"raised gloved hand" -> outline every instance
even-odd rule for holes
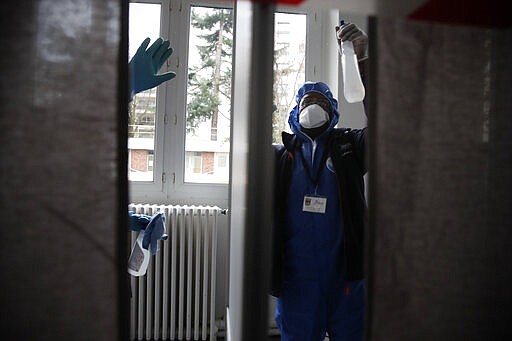
[[[335,28],[337,40],[339,45],[345,40],[352,41],[354,48],[358,61],[362,61],[368,57],[367,51],[368,49],[368,37],[366,33],[353,23],[345,23],[342,21],[340,21],[341,26],[336,26]]]
[[[158,240],[165,240],[169,237],[166,233],[165,221],[165,217],[164,213],[157,213],[152,216],[151,220],[147,226],[145,230],[142,245],[143,248],[146,249],[150,246],[151,255],[155,255],[158,251]]]
[[[142,43],[129,63],[130,76],[131,76],[130,100],[135,94],[155,87],[175,77],[176,73],[170,71],[162,74],[157,74],[160,69],[173,52],[169,41],[159,38],[147,49],[151,38],[146,38]]]

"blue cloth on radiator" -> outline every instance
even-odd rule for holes
[[[129,211],[129,226],[130,230],[135,231],[139,231],[144,230],[144,237],[142,242],[142,246],[145,250],[149,248],[151,255],[155,255],[159,251],[158,244],[158,240],[167,240],[168,236],[166,233],[165,221],[165,217],[164,213],[160,212],[157,213],[152,216],[141,214],[137,214],[132,211]]]
[[[129,219],[129,229],[132,231],[138,232],[142,230],[145,230],[147,225],[148,225],[151,220],[151,216],[146,215],[142,214],[137,214],[132,211],[128,211]]]
[[[165,240],[169,237],[166,233],[165,222],[165,217],[164,213],[156,213],[151,219],[145,230],[144,237],[142,243],[143,248],[148,249],[149,245],[151,254],[151,255],[155,255],[158,251],[158,240]]]

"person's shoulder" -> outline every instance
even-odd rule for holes
[[[365,128],[356,129],[352,129],[352,134],[355,136],[356,140],[363,140],[363,143],[366,138],[367,132],[367,127],[363,127]]]
[[[353,133],[353,129],[352,128],[344,127],[337,127],[339,128],[334,128],[331,133],[330,136],[331,139],[338,139]]]
[[[367,127],[361,128],[360,128],[339,127],[334,129],[336,135],[339,136],[343,134],[349,134],[353,136],[357,139],[360,138],[364,138],[367,132]]]
[[[367,130],[367,127],[360,128],[342,127],[338,127],[333,129],[333,132],[339,132],[343,133],[348,132],[348,133],[357,134]]]
[[[334,129],[331,134],[331,142],[336,143],[352,143],[358,146],[364,146],[366,139],[367,127],[361,128],[338,127]]]

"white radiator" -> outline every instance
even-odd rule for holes
[[[217,217],[224,212],[219,207],[201,206],[183,206],[131,204],[128,210],[152,216],[155,212],[165,212],[168,240],[159,242],[160,251],[151,258],[146,275],[139,277],[131,277],[131,319],[130,334],[131,340],[216,340],[217,330],[215,318],[217,239]],[[135,243],[138,234],[132,231],[131,244]]]

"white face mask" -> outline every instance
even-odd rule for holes
[[[306,107],[300,112],[299,117],[299,121],[300,125],[304,128],[314,128],[319,127],[323,125],[329,121],[329,117],[328,113],[317,104],[313,104]]]

